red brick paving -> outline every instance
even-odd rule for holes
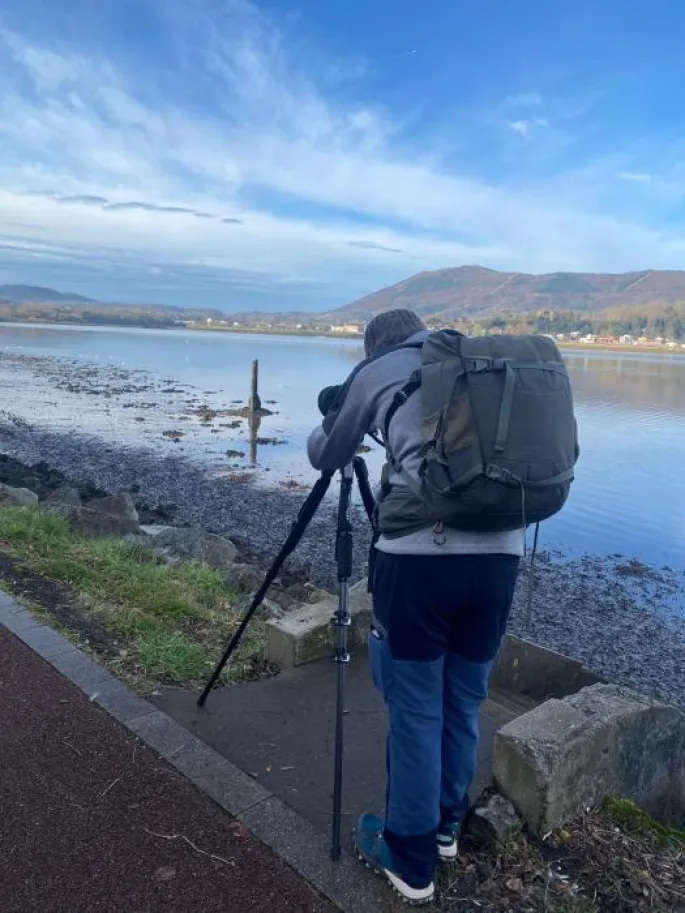
[[[334,913],[335,909],[280,859],[110,717],[90,702],[81,692],[13,636],[0,627],[0,912],[5,913],[112,913],[258,913]]]

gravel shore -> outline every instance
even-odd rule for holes
[[[685,708],[685,620],[678,613],[685,589],[685,574],[681,571],[651,568],[619,556],[569,559],[562,555],[543,551],[538,557],[530,630],[525,623],[527,564],[523,566],[510,627],[512,631],[579,660],[611,680]],[[0,420],[0,452],[27,467],[33,467],[34,488],[54,470],[79,486],[92,486],[109,492],[125,489],[131,491],[144,519],[193,524],[235,539],[244,551],[265,565],[276,556],[307,493],[265,488],[253,482],[217,477],[204,467],[183,458],[113,445],[91,437],[45,431],[8,420]],[[335,496],[325,501],[286,567],[306,573],[316,584],[334,588]],[[355,531],[355,576],[363,577],[370,536],[368,523],[359,507]],[[22,480],[9,473],[5,466],[5,479],[12,485]]]

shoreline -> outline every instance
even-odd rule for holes
[[[0,331],[3,326],[22,328],[42,327],[47,328],[52,327],[74,329],[85,328],[106,331],[114,329],[130,329],[168,332],[173,331],[181,332],[185,331],[205,333],[212,332],[251,336],[277,336],[297,338],[326,339],[363,342],[363,335],[341,332],[310,331],[285,328],[248,328],[214,325],[210,326],[196,325],[147,326],[133,322],[129,323],[115,322],[111,323],[78,321],[27,321],[17,322],[0,320]],[[560,341],[556,340],[560,351],[603,352],[685,357],[685,342],[678,343],[676,347],[650,345],[593,343]]]
[[[669,603],[683,594],[685,573],[651,567],[626,557],[589,555],[574,559],[558,551],[542,551],[537,558],[531,629],[527,630],[525,622],[529,562],[523,561],[509,628],[511,632],[578,660],[610,680],[685,708],[685,619],[669,608]],[[161,456],[154,452],[102,443],[97,438],[14,426],[0,418],[0,480],[18,486],[22,478],[54,489],[62,478],[75,485],[108,492],[129,490],[145,521],[192,525],[233,539],[245,555],[265,566],[272,562],[288,534],[306,493],[259,486],[249,481],[214,479],[203,467],[180,455]],[[335,502],[323,503],[284,569],[327,589],[334,589]],[[371,531],[359,506],[354,521],[354,581],[364,577]]]

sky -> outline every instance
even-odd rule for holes
[[[4,0],[0,7],[0,282],[45,285],[105,300],[242,310],[327,310],[421,271],[468,264],[537,273],[561,270],[612,272],[685,266],[685,99],[677,87],[685,84],[685,5],[676,0],[333,0]]]

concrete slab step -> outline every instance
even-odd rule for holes
[[[221,689],[211,695],[204,709],[196,708],[196,695],[177,689],[164,689],[154,700],[158,706],[254,778],[321,831],[328,834],[332,821],[332,789],[336,668],[332,661],[322,661],[286,671],[274,679]],[[384,704],[371,683],[365,655],[357,655],[347,670],[343,820],[344,831],[349,833],[361,811],[382,812],[384,806],[386,715]],[[488,703],[481,717],[481,737],[478,771],[474,788],[477,793],[490,781],[495,731],[516,716],[521,702],[496,693]]]

